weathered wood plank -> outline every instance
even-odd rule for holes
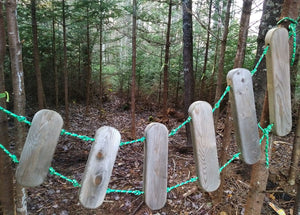
[[[29,130],[25,144],[21,154],[20,161],[16,171],[16,179],[18,183],[24,186],[29,187],[33,187],[42,184],[44,180],[47,175],[55,150],[61,130],[63,123],[62,117],[58,113],[54,111],[44,109],[36,113],[32,121],[32,124]]]
[[[292,125],[291,102],[290,75],[289,45],[288,32],[285,28],[277,27],[279,28],[274,28],[268,31],[265,40],[266,45],[269,45],[269,49],[266,55],[267,75],[267,84],[269,104],[269,109],[270,123],[274,123],[274,130],[276,135],[281,136],[285,136],[291,131]]]
[[[168,131],[165,125],[158,123],[151,123],[146,127],[145,132],[146,141],[144,151],[145,151],[144,164],[144,172],[143,176],[145,197],[145,202],[150,209],[155,210],[161,209],[165,205],[167,196],[167,192],[168,160]]]
[[[119,132],[114,128],[107,126],[103,126],[97,130],[95,137],[95,141],[92,146],[86,166],[82,182],[82,186],[80,190],[79,199],[82,205],[87,208],[93,209],[99,207],[103,203],[106,193],[110,179],[112,171],[119,147],[121,137]]]
[[[253,164],[257,162],[260,158],[261,149],[259,142],[259,138],[255,105],[253,87],[251,73],[246,69],[238,68],[230,71],[227,75],[227,83],[231,88],[229,96],[231,102],[232,112],[236,134],[236,140],[239,146],[243,160],[248,164]]]
[[[208,192],[214,191],[219,187],[220,183],[220,176],[218,159],[216,142],[214,125],[213,118],[212,109],[209,103],[202,101],[197,101],[190,105],[188,112],[192,119],[191,122],[191,127],[192,139],[194,154],[194,158],[196,162],[197,172],[199,179],[199,183],[201,188]]]

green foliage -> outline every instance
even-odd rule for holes
[[[66,2],[66,20],[68,68],[71,99],[78,101],[82,98],[86,88],[87,60],[87,23],[89,27],[91,63],[92,78],[91,85],[97,95],[99,86],[100,56],[100,23],[102,23],[102,47],[103,51],[102,64],[102,79],[104,91],[110,89],[114,92],[126,93],[130,89],[132,60],[131,51],[131,36],[132,8],[131,1],[111,0],[75,0]],[[168,1],[153,1],[139,0],[137,10],[137,87],[141,95],[153,95],[157,97],[160,91],[159,87],[163,87],[162,76],[166,36],[168,9]],[[54,54],[56,54],[56,65],[58,72],[59,96],[63,98],[63,73],[62,69],[63,61],[62,8],[62,2],[58,0],[38,0],[37,5],[37,12],[38,34],[40,57],[40,66],[47,100],[53,103],[55,94],[54,88],[55,78],[53,60]],[[170,39],[169,86],[169,96],[174,98],[178,87],[179,97],[183,93],[182,49],[182,2],[178,0],[173,0]],[[30,1],[19,1],[18,10],[18,21],[23,50],[23,59],[27,96],[35,100],[36,86],[33,64],[32,43],[31,8]],[[195,2],[194,13],[193,26],[194,66],[196,81],[201,80],[204,57],[207,30],[199,22],[205,25],[208,23],[208,2]],[[215,35],[210,37],[210,44],[206,75],[208,79],[218,67],[213,58],[219,55],[216,46],[218,41],[215,37],[222,38],[224,14],[227,1],[213,0],[211,31]],[[237,43],[239,27],[239,20],[233,17],[230,26],[225,59],[225,73],[232,69]],[[253,66],[256,44],[256,36],[249,36],[244,64],[245,68],[251,70]],[[51,29],[54,22],[55,32]],[[55,36],[55,45],[52,37]]]

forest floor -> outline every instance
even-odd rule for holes
[[[28,189],[28,197],[27,201],[29,214],[54,214],[58,215],[93,214],[130,214],[134,215],[149,214],[163,215],[168,214],[180,214],[184,215],[191,214],[243,214],[245,204],[250,181],[250,168],[239,159],[235,159],[226,169],[228,175],[225,182],[221,203],[215,203],[213,194],[201,191],[198,187],[197,182],[192,182],[174,189],[168,193],[166,205],[160,210],[152,211],[144,204],[143,195],[138,196],[133,194],[121,193],[110,193],[106,195],[104,203],[97,209],[85,209],[78,201],[79,188],[60,178],[49,174],[46,180],[41,186]],[[114,96],[104,104],[102,111],[96,107],[90,107],[87,112],[85,105],[72,104],[70,108],[70,126],[68,131],[93,137],[97,129],[105,125],[114,127],[120,131],[122,141],[130,141],[130,109],[118,98]],[[280,139],[276,137],[273,142],[272,156],[270,164],[270,176],[263,206],[262,214],[277,214],[267,203],[271,202],[285,210],[286,214],[291,214],[294,203],[295,193],[295,186],[288,186],[287,179],[292,148],[293,132],[289,135]],[[143,190],[143,168],[144,148],[142,142],[121,146],[118,153],[109,185],[110,189],[135,190]],[[85,166],[92,143],[83,141],[76,138],[64,135],[60,137],[58,145],[51,165],[58,172],[70,178],[81,182]],[[195,164],[191,150],[185,150],[186,142],[185,129],[181,128],[175,136],[169,137],[168,176],[168,188],[196,176]],[[150,102],[146,104],[137,105],[136,123],[137,131],[137,138],[144,136],[144,130],[149,123],[149,119],[159,119],[157,109]],[[182,123],[182,119],[178,119],[174,114],[164,123],[170,131]],[[218,150],[222,145],[222,135],[224,128],[224,119],[221,118],[216,129]],[[232,140],[228,161],[238,150],[234,140]],[[61,108],[58,113],[64,113]],[[231,132],[234,138],[234,131]]]

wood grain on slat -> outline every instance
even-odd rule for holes
[[[269,49],[266,55],[267,73],[267,87],[268,91],[269,107],[270,123],[274,123],[274,130],[276,135],[283,136],[287,135],[291,131],[292,125],[291,103],[290,74],[290,67],[288,35],[288,31],[284,28],[279,27],[269,30],[266,36],[265,41],[266,45],[269,45]]]
[[[251,73],[247,69],[238,68],[230,71],[227,76],[227,84],[231,87],[230,94],[230,98],[236,136],[236,140],[240,148],[243,160],[248,164],[253,164],[257,162],[260,158],[260,149],[259,138],[255,105]]]
[[[215,132],[212,110],[211,106],[207,102],[201,101],[197,101],[192,104],[189,108],[189,114],[192,118],[191,122],[192,144],[193,142],[194,157],[196,162],[197,172],[199,179],[199,183],[201,188],[208,192],[214,191],[219,187],[220,183],[220,176],[218,159]]]
[[[92,146],[86,166],[82,182],[82,186],[80,190],[79,200],[84,207],[92,209],[99,207],[103,203],[106,193],[110,179],[112,171],[119,147],[121,137],[119,132],[115,128],[104,126],[97,130],[95,137],[95,141]]]
[[[168,158],[168,132],[167,128],[163,124],[157,123],[151,123],[146,127],[145,132],[146,141],[145,145],[144,170],[144,182],[145,202],[151,210],[156,210],[160,209],[165,205],[167,196],[167,192]]]
[[[18,183],[24,186],[29,187],[33,187],[42,184],[47,175],[55,150],[61,130],[63,123],[63,121],[60,115],[54,111],[48,110],[41,110],[36,113],[32,121],[32,124],[29,130],[25,144],[21,154],[20,161],[16,171],[16,179]]]

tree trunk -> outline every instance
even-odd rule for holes
[[[283,0],[264,0],[263,7],[263,11],[257,39],[257,50],[255,60],[255,64],[257,63],[263,52],[265,43],[265,36],[268,30],[275,26],[277,22],[280,15]],[[259,66],[257,71],[253,77],[253,85],[254,89],[255,101],[258,120],[260,118],[260,114],[262,111],[262,106],[266,89],[266,63],[264,58],[261,62]]]
[[[200,87],[200,98],[205,98],[203,94],[204,94],[205,85],[206,85],[205,83],[207,79],[206,80],[206,76],[205,78],[207,68],[208,54],[210,42],[210,32],[211,26],[210,28],[211,22],[212,4],[212,0],[210,0],[209,5],[208,23],[207,28],[207,35],[206,42],[205,53],[204,60],[203,69],[201,77],[202,77]]]
[[[220,54],[219,62],[218,66],[217,84],[215,98],[214,103],[215,103],[220,99],[221,95],[221,90],[223,89],[224,75],[224,69],[225,55],[227,39],[229,29],[230,11],[232,1],[230,0],[228,0],[226,12],[225,22],[224,27],[224,31],[221,43]],[[220,108],[219,108],[215,110],[214,120],[216,124],[218,120],[220,112]]]
[[[265,195],[264,191],[265,191],[269,174],[269,172],[267,168],[266,167],[266,162],[265,149],[266,143],[265,139],[264,139],[261,144],[261,155],[260,159],[256,164],[252,165],[251,171],[250,188],[247,199],[245,207],[245,215],[261,214],[261,211]],[[260,124],[262,128],[264,128],[268,126],[269,120],[268,97],[266,92],[263,106],[263,110],[261,116]],[[269,151],[269,157],[270,159],[271,151],[271,144],[268,149]],[[270,144],[272,143],[272,136],[270,136],[270,141],[269,139]],[[260,136],[261,136],[264,134],[260,131]]]
[[[86,83],[86,110],[88,111],[90,103],[91,95],[91,59],[90,41],[90,32],[89,15],[89,4],[87,4],[87,10],[86,8],[87,16],[86,34],[86,49],[87,53],[86,72],[87,76]]]
[[[137,138],[136,137],[136,133],[135,114],[135,98],[136,80],[136,29],[137,25],[136,20],[136,13],[137,5],[136,0],[133,0],[133,4],[132,29],[132,75],[131,94],[131,134],[133,139]]]
[[[39,50],[38,43],[38,34],[37,29],[36,10],[36,0],[31,0],[31,15],[32,25],[33,45],[33,51],[34,63],[35,75],[36,73],[37,89],[38,101],[39,109],[43,109],[45,104],[43,99],[45,98],[43,97],[44,93],[42,80],[42,76],[40,68]]]
[[[52,21],[52,49],[53,63],[53,67],[55,82],[54,84],[55,88],[55,104],[56,110],[58,107],[58,96],[59,91],[58,84],[58,74],[57,67],[56,45],[55,25],[55,17],[53,14]],[[53,11],[54,13],[54,8]]]
[[[14,112],[19,115],[25,116],[25,98],[24,77],[22,59],[22,50],[21,43],[19,39],[19,36],[17,20],[17,5],[16,0],[6,0],[6,9],[7,27],[9,46],[12,76],[14,99],[13,97],[14,105]],[[19,158],[22,151],[25,140],[25,136],[26,130],[24,124],[15,119],[15,123],[16,133],[15,135],[16,151],[15,155]],[[26,193],[26,189],[16,183],[16,206],[17,214],[27,214]]]
[[[168,92],[168,78],[169,80],[168,73],[169,56],[170,40],[170,32],[171,22],[172,4],[172,0],[169,0],[169,6],[168,19],[167,28],[166,39],[165,50],[164,69],[163,89],[163,114],[167,119],[167,110]]]
[[[234,64],[234,68],[242,68],[245,56],[246,46],[246,44],[248,33],[249,24],[251,12],[252,0],[244,0],[243,3],[242,13],[240,23],[240,25],[237,51],[235,58]]]
[[[182,2],[183,14],[183,60],[184,82],[184,111],[186,119],[188,116],[188,110],[190,105],[193,101],[194,97],[194,84],[195,86],[193,71],[193,40],[192,17],[192,13],[191,15],[192,7],[192,0],[183,0]],[[192,143],[191,139],[190,124],[186,124],[187,144],[189,147]]]
[[[289,176],[289,183],[290,185],[294,185],[296,181],[297,178],[296,178],[298,174],[296,173],[299,171],[297,171],[300,158],[300,109],[299,111],[300,106],[298,104],[298,114],[297,127],[295,133],[293,148],[291,166],[290,165]]]
[[[65,125],[67,129],[69,125],[69,112],[68,89],[68,77],[67,58],[67,53],[66,34],[66,27],[65,8],[65,0],[62,0],[62,5],[63,29],[63,61],[64,79],[64,83],[65,101]]]
[[[99,53],[100,51],[99,62],[99,94],[99,108],[102,109],[103,103],[102,105],[103,89],[102,77],[103,63],[103,45],[103,32],[102,34],[103,28],[103,19],[101,15],[100,19],[99,32],[100,33],[99,38],[100,48]],[[100,2],[100,6],[101,8],[101,4]]]
[[[2,213],[5,215],[15,214],[16,210],[14,200],[13,177],[13,172],[10,159],[6,156],[4,152],[3,153],[1,149],[0,156],[0,208],[2,208]],[[4,18],[3,9],[3,4],[4,3],[0,2],[0,93],[6,92],[5,91],[4,66],[4,63],[6,51],[6,39]],[[7,115],[1,111],[0,116],[0,142],[5,148],[9,148],[8,134],[7,121]],[[0,99],[0,106],[6,108],[6,103],[5,99]]]

